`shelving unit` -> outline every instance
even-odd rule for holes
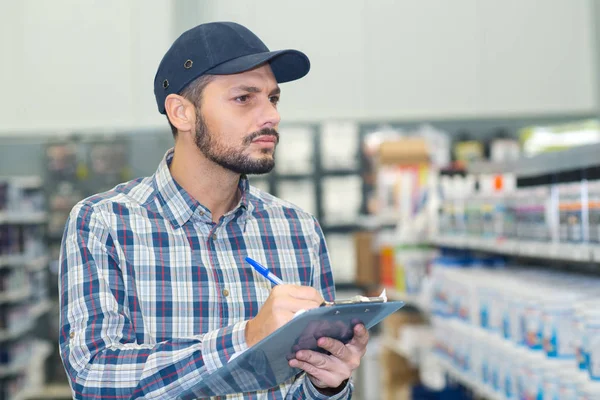
[[[0,331],[0,348],[8,357],[4,364],[0,364],[0,397],[10,399],[15,398],[13,391],[15,387],[21,387],[25,390],[31,390],[41,386],[45,379],[45,363],[52,351],[50,343],[35,338],[35,332],[39,325],[40,320],[53,306],[48,296],[47,279],[49,260],[46,248],[45,229],[48,215],[45,210],[45,198],[41,179],[37,177],[21,177],[13,178],[5,177],[0,180],[0,270],[2,274],[2,289],[0,289],[0,308],[2,324]],[[23,398],[17,395],[17,399]]]
[[[33,212],[29,213],[21,212],[12,212],[6,211],[4,212],[0,212],[0,224],[41,224],[46,222],[47,214],[44,212]]]
[[[25,390],[17,394],[14,400],[67,400],[72,398],[72,391],[68,385],[50,385],[38,390],[33,389]]]
[[[510,164],[478,163],[470,163],[467,173],[477,176],[507,174],[516,176],[517,189],[546,185],[549,189],[542,219],[534,222],[559,229],[563,220],[559,220],[559,212],[563,212],[559,205],[563,204],[558,185],[565,183],[597,180],[600,169],[600,144],[596,144],[543,154]],[[549,235],[551,239],[547,241],[537,241],[516,237],[502,238],[484,237],[471,234],[443,234],[430,238],[430,242],[439,247],[450,249],[470,250],[482,254],[497,254],[505,256],[515,264],[528,266],[531,260],[536,267],[549,266],[570,271],[592,273],[596,275],[600,274],[600,244],[585,242],[569,242],[569,236]],[[442,355],[436,354],[436,360],[438,365],[450,379],[470,389],[476,395],[489,400],[506,400],[506,396],[494,390],[458,368],[451,360]],[[586,188],[584,200],[579,200],[581,212],[578,222],[587,229],[595,229],[591,219],[586,227],[587,220],[582,215],[588,213]],[[536,197],[531,204],[537,205],[539,201]],[[575,196],[580,196],[579,192],[573,192]],[[573,370],[577,369],[574,361]],[[556,213],[549,217],[549,213]],[[477,202],[470,203],[476,206]],[[520,198],[515,196],[512,200]],[[571,215],[567,210],[566,215]]]
[[[25,364],[25,368],[30,370],[26,380],[30,380],[30,385],[25,386],[22,390],[16,393],[13,397],[14,400],[26,400],[39,398],[39,394],[46,392],[46,388],[42,389],[41,386],[44,382],[44,378],[38,371],[43,370],[44,364],[52,352],[52,346],[47,343],[39,342],[34,345],[32,350],[33,354],[32,358]],[[56,398],[66,398],[66,396]],[[65,395],[64,391],[60,394]],[[69,393],[68,398],[72,395]]]
[[[550,243],[527,241],[500,240],[470,237],[450,236],[438,236],[430,239],[431,243],[437,246],[442,247],[471,250],[483,252],[495,253],[503,255],[531,258],[542,260],[546,260],[551,259],[559,261],[592,262],[596,262],[600,261],[600,248],[574,244]]]
[[[314,168],[312,172],[308,173],[295,173],[280,172],[276,169],[266,176],[270,193],[276,196],[280,196],[280,183],[287,181],[310,181],[315,190],[315,199],[316,210],[315,217],[320,221],[324,221],[326,217],[323,202],[324,197],[323,190],[323,179],[330,177],[361,177],[362,171],[362,166],[360,160],[360,154],[355,155],[357,168],[335,168],[329,169],[324,167],[322,161],[323,156],[319,137],[322,127],[315,124],[306,126],[310,131],[310,139],[312,150],[312,163]],[[332,233],[351,233],[359,227],[353,223],[322,223],[322,227],[325,234]],[[362,140],[362,136],[359,134],[358,141]],[[364,193],[362,201],[364,202]]]

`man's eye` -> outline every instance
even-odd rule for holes
[[[249,100],[249,96],[247,95],[242,95],[244,96],[240,96],[234,99],[236,100],[236,101],[240,103],[245,103]]]
[[[279,103],[280,99],[280,97],[278,96],[271,96],[270,99],[271,103],[274,103],[272,104],[277,105]]]

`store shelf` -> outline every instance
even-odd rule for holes
[[[323,176],[340,177],[359,175],[362,172],[358,169],[354,168],[344,168],[328,169],[324,168],[322,172]]]
[[[48,385],[36,390],[34,389],[29,389],[25,390],[17,395],[14,399],[15,400],[67,400],[72,399],[73,394],[69,385],[54,384],[52,385]]]
[[[351,233],[358,230],[358,226],[353,223],[323,223],[322,226],[323,231],[327,233],[338,233],[342,234]]]
[[[26,261],[28,258],[22,255],[7,255],[3,256],[0,256],[0,268],[17,265],[23,265]]]
[[[52,307],[52,304],[50,300],[42,300],[32,307],[29,318],[33,321],[50,311]]]
[[[41,256],[39,257],[31,260],[24,263],[24,264],[28,271],[33,272],[35,272],[43,270],[47,268],[49,263],[49,257],[47,256]]]
[[[10,177],[4,177],[0,176],[0,182],[5,181],[16,184],[19,188],[28,189],[37,189],[42,187],[43,183],[41,177],[37,176]]]
[[[52,347],[49,343],[43,342],[38,342],[33,345],[31,352],[31,356],[26,360],[17,362],[7,366],[0,367],[0,377],[4,377],[14,375],[19,373],[29,368],[31,365],[38,364],[45,361],[47,357],[49,357],[52,351]]]
[[[4,292],[0,292],[0,304],[18,302],[26,300],[31,296],[31,290],[28,288],[24,288],[26,289],[8,291]]]
[[[33,258],[32,257],[20,254],[14,255],[0,256],[0,268],[13,267],[18,267],[25,266],[29,270],[33,271],[43,269],[48,264],[49,260],[48,256],[41,256]]]
[[[49,311],[51,308],[51,304],[49,300],[45,300],[40,302],[32,307],[27,318],[27,322],[23,326],[18,329],[14,330],[0,330],[0,342],[12,340],[18,338],[28,332],[32,330],[38,318]]]
[[[475,381],[472,377],[456,368],[450,361],[440,356],[436,356],[436,358],[440,368],[444,370],[448,377],[454,380],[464,386],[472,390],[476,395],[489,400],[507,400],[506,397],[492,390],[488,387]]]
[[[42,270],[48,266],[49,260],[49,256],[41,256],[34,258],[28,256],[22,255],[10,255],[8,256],[0,256],[0,268],[17,267],[24,267],[28,270],[32,272]]]
[[[314,174],[310,173],[284,173],[280,174],[276,174],[277,179],[282,180],[309,180],[313,179]]]
[[[425,301],[421,296],[413,294],[409,294],[402,292],[390,287],[385,288],[388,299],[393,300],[402,301],[409,305],[417,308],[424,312],[428,312],[428,307]]]
[[[555,152],[544,153],[528,158],[522,158],[516,161],[511,161],[510,164],[506,163],[476,162],[468,165],[468,172],[475,174],[481,174],[514,172],[519,177],[528,177],[545,176],[569,171],[580,170],[599,166],[598,155],[600,152],[600,144],[592,144],[590,145],[580,146]]]
[[[52,352],[52,347],[49,343],[43,342],[37,342],[32,350],[32,356],[25,364],[24,362],[16,372],[21,372],[25,367],[31,374],[31,368],[36,365],[43,370],[43,364]],[[27,387],[13,397],[13,400],[23,400],[44,398],[55,399],[70,398],[71,394],[70,392],[67,398],[64,396],[65,392],[55,393],[61,396],[47,397],[45,388],[35,385],[36,387]]]
[[[18,212],[2,211],[0,214],[0,224],[41,224],[47,221],[47,212]]]
[[[0,342],[3,342],[11,340],[17,338],[31,330],[33,326],[32,323],[26,323],[20,328],[16,330],[8,331],[10,330],[0,330]]]
[[[596,248],[584,245],[573,244],[548,243],[520,240],[520,241],[467,237],[457,235],[455,236],[438,236],[431,239],[432,244],[443,247],[490,252],[506,255],[543,259],[547,260],[550,259],[564,261],[587,262],[596,261],[600,261],[600,248]]]
[[[398,224],[398,216],[392,217],[389,215],[359,215],[356,221],[356,225],[361,228],[369,230],[386,229],[394,229]]]

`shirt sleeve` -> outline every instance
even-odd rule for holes
[[[307,373],[302,373],[296,380],[285,397],[286,400],[310,400],[322,400],[326,399],[341,400],[351,399],[352,397],[354,387],[352,379],[349,379],[345,387],[338,393],[332,396],[321,394],[312,383],[306,374]]]
[[[149,344],[145,343],[143,333],[135,330],[128,306],[128,295],[115,246],[107,227],[91,206],[81,203],[73,209],[66,226],[61,250],[59,280],[60,322],[59,342],[61,355],[75,399],[133,399],[137,398],[154,399],[176,398],[190,388],[200,386],[211,373],[225,364],[233,354],[246,349],[245,334],[245,321],[200,335]],[[231,392],[231,388],[221,382],[215,390],[211,389],[211,395],[218,395],[224,392]]]
[[[317,220],[313,217],[315,232],[314,256],[316,261],[313,263],[312,286],[321,292],[325,301],[333,301],[335,298],[335,289],[334,282],[328,250],[323,232]],[[329,396],[321,394],[312,383],[307,375],[303,372],[296,380],[290,389],[285,400],[308,399],[313,399],[317,400],[324,399],[332,399],[339,400],[352,398],[353,388],[354,388],[352,378],[348,380],[347,384],[340,392],[333,396]]]

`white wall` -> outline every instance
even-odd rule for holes
[[[593,25],[590,0],[376,0],[340,0],[291,2],[274,0],[247,2],[243,0],[210,0],[202,2],[202,20],[233,20],[246,24],[261,36],[270,48],[296,47],[306,52],[311,58],[313,69],[305,79],[285,86],[281,110],[288,120],[311,120],[330,117],[376,119],[405,119],[529,115],[596,111],[597,106],[594,61]]]
[[[318,120],[328,118],[393,119],[422,119],[464,117],[491,117],[516,115],[586,113],[596,110],[595,46],[590,0],[326,0],[285,1],[277,0],[181,0],[175,1],[147,0],[57,0],[51,1],[14,0],[0,2],[0,75],[3,81],[0,99],[0,134],[81,129],[167,128],[165,119],[156,110],[152,88],[153,78],[160,59],[178,33],[200,22],[215,20],[234,20],[250,26],[271,48],[297,48],[306,52],[314,65],[309,75],[300,81],[283,85],[282,112],[284,121]]]
[[[0,75],[3,81],[0,99],[0,133],[14,132],[20,134],[80,129],[88,131],[165,126],[166,120],[158,114],[153,97],[153,78],[161,58],[173,39],[172,30],[173,17],[170,2],[141,0],[65,0],[55,1],[14,0],[0,2]]]

